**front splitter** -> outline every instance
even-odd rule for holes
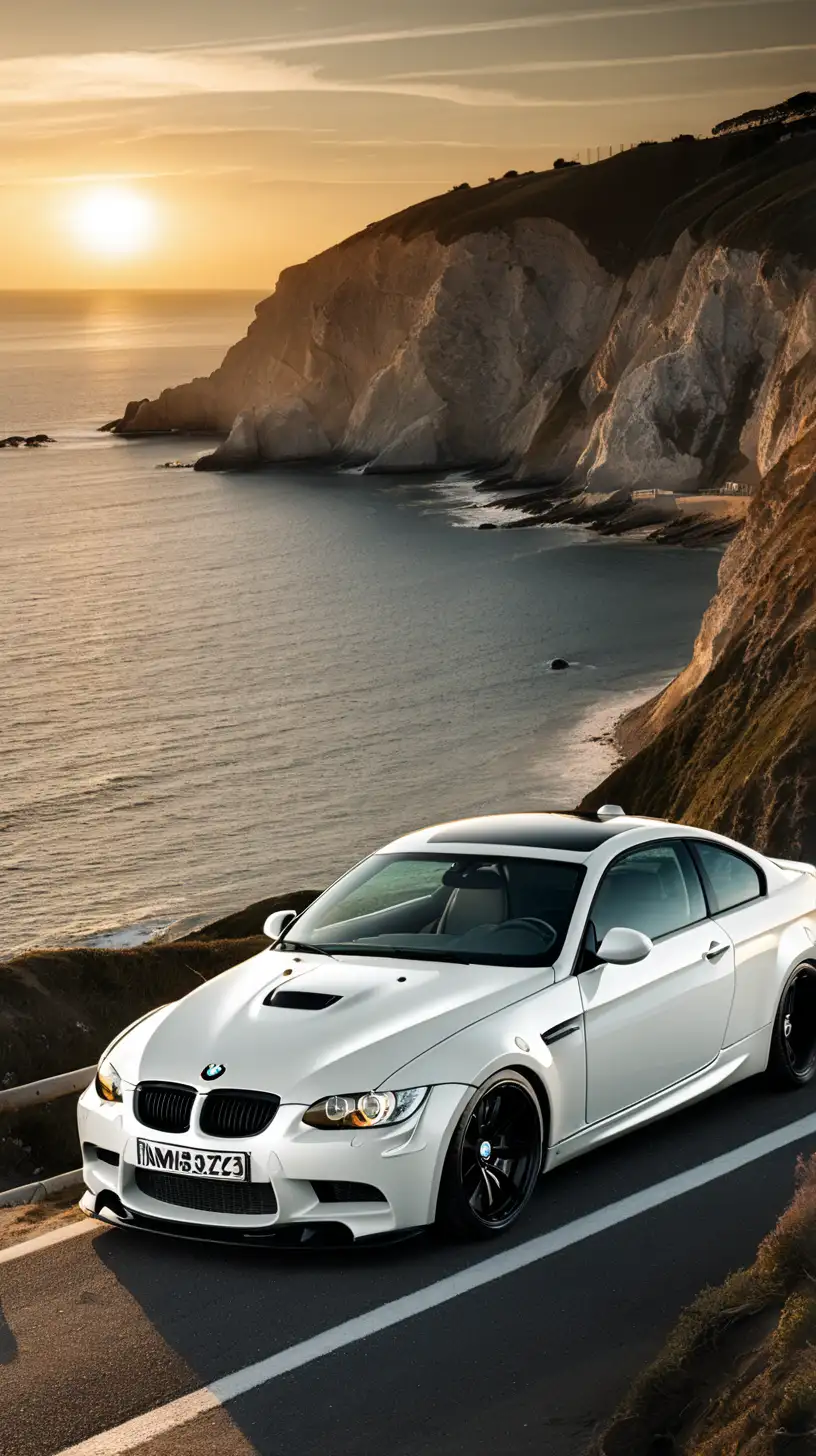
[[[96,1196],[87,1189],[78,1205],[83,1213],[113,1227],[155,1234],[182,1240],[245,1248],[277,1248],[283,1250],[325,1250],[345,1248],[366,1248],[400,1243],[418,1236],[425,1229],[417,1228],[356,1238],[348,1226],[340,1222],[319,1221],[266,1227],[257,1231],[215,1227],[189,1222],[180,1226],[178,1222],[159,1218],[127,1208],[115,1193],[104,1191]]]

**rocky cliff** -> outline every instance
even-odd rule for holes
[[[563,493],[609,492],[639,484],[694,491],[736,478],[756,488],[744,529],[723,560],[720,589],[704,621],[692,662],[666,692],[624,725],[633,756],[586,803],[620,800],[630,809],[709,825],[786,856],[816,857],[816,609],[813,586],[816,551],[816,136],[762,128],[747,134],[645,147],[597,165],[513,179],[432,200],[382,223],[283,276],[248,332],[213,375],[129,408],[120,431],[206,430],[227,436],[208,462],[214,467],[290,459],[347,460],[383,471],[485,464]]]
[[[755,484],[791,443],[783,430],[767,430],[768,400],[778,396],[805,343],[801,325],[816,262],[816,135],[802,135],[783,141],[765,133],[643,147],[590,167],[528,175],[438,197],[387,220],[283,275],[247,333],[213,374],[128,408],[121,432],[207,431],[228,436],[209,463],[215,467],[297,459],[355,461],[379,471],[508,465],[518,475],[607,492],[631,484],[695,490],[733,476]]]

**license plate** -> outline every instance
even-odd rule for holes
[[[170,1172],[187,1176],[232,1181],[247,1181],[249,1177],[249,1154],[242,1152],[207,1152],[171,1145],[167,1145],[137,1138],[137,1166],[144,1168]]]

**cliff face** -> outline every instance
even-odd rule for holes
[[[258,307],[256,320],[213,375],[169,391],[131,411],[121,428],[126,434],[176,429],[230,434],[210,463],[219,467],[289,459],[352,460],[377,471],[507,464],[519,474],[601,491],[634,484],[692,489],[733,476],[756,482],[787,443],[764,432],[768,399],[778,394],[803,343],[798,318],[807,305],[816,253],[816,136],[775,143],[752,136],[644,148],[587,168],[524,177],[438,198],[399,214],[282,276],[275,293]]]
[[[816,860],[816,592],[813,585],[816,554],[816,365],[812,353],[779,394],[790,410],[779,429],[787,434],[799,426],[803,435],[761,482],[742,532],[723,558],[719,590],[704,620],[691,664],[663,695],[630,718],[629,729],[646,745],[587,799],[584,807],[593,808],[604,802],[621,802],[632,811],[704,825],[784,857]]]
[[[631,716],[623,736],[641,749],[586,800],[586,808],[615,800],[638,812],[704,825],[785,857],[816,858],[816,534],[816,290],[811,283],[789,314],[785,337],[757,400],[756,457],[765,474],[752,500],[743,531],[723,558],[718,591],[704,619],[691,663],[660,697]]]

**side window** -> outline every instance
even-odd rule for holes
[[[762,895],[764,887],[758,871],[745,859],[719,846],[703,841],[694,841],[695,852],[699,857],[703,872],[707,880],[712,902],[712,913],[723,913]]]
[[[705,900],[698,875],[690,854],[681,841],[650,845],[624,856],[610,868],[600,886],[590,916],[594,940],[590,937],[587,949],[595,952],[608,931],[615,926],[635,929],[654,939],[667,935],[704,920],[707,915]]]

